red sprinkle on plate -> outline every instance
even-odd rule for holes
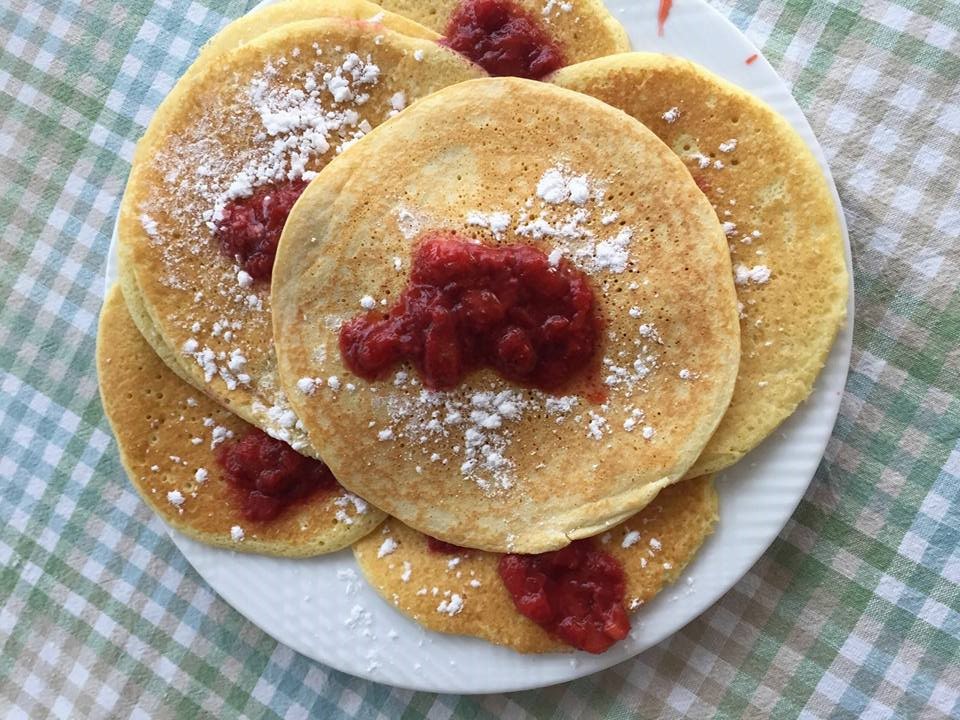
[[[664,27],[673,5],[673,0],[660,0],[659,5],[657,18],[658,22],[658,36],[664,36]]]
[[[758,58],[758,54],[755,53],[746,58],[745,62],[748,66],[749,65],[753,64]]]

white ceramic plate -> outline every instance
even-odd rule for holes
[[[171,531],[174,541],[197,571],[226,601],[270,635],[308,657],[353,675],[405,688],[448,693],[483,693],[530,689],[570,680],[610,667],[662,641],[708,608],[742,577],[777,536],[808,487],[824,451],[835,422],[846,377],[852,341],[853,291],[851,286],[846,327],[841,331],[810,399],[770,439],[718,479],[721,517],[718,526],[678,583],[634,615],[632,634],[601,657],[583,653],[525,656],[475,639],[428,632],[393,609],[362,581],[349,551],[311,560],[288,560],[244,555],[201,545]],[[761,56],[749,66],[744,60],[760,51],[723,17],[701,0],[676,0],[662,37],[657,34],[657,0],[631,0],[630,6],[613,10],[628,30],[634,49],[662,52],[690,58],[758,96],[784,115],[810,146],[829,178],[829,169],[814,134],[784,82]],[[107,272],[108,284],[115,279],[115,235]],[[841,212],[849,267],[850,255],[845,223]],[[361,620],[348,623],[359,612]]]

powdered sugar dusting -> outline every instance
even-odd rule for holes
[[[399,393],[375,399],[375,404],[385,405],[391,420],[390,427],[375,430],[381,440],[384,434],[420,445],[430,461],[457,467],[463,476],[474,481],[483,489],[490,492],[509,489],[513,485],[515,464],[507,452],[512,440],[512,429],[532,405],[522,392],[512,389],[472,393],[468,398],[459,393],[440,393],[421,388],[415,396]],[[449,438],[457,438],[453,452],[427,452],[428,448],[441,448]],[[405,379],[397,386],[402,387],[408,383]]]
[[[451,616],[458,614],[462,611],[464,602],[462,596],[454,592],[449,599],[445,599],[440,602],[437,608],[437,612]]]
[[[751,267],[742,264],[738,264],[734,269],[735,275],[734,280],[737,285],[756,284],[766,284],[770,279],[771,275],[771,271],[769,267],[765,265],[759,265]]]
[[[599,237],[590,226],[590,220],[598,214],[601,225],[608,226],[616,222],[620,215],[620,211],[604,209],[606,182],[593,180],[586,174],[577,174],[561,164],[545,171],[536,185],[535,196],[528,200],[513,231],[518,235],[536,240],[549,239],[555,244],[549,255],[551,265],[556,266],[564,256],[568,257],[580,268],[590,273],[606,272],[618,274],[626,271],[630,264],[630,247],[635,231],[626,225],[605,237]],[[540,202],[539,212],[532,215],[536,197]]]
[[[257,186],[282,180],[311,179],[315,173],[308,173],[306,166],[310,158],[325,154],[333,145],[339,153],[372,128],[356,108],[365,104],[369,98],[366,88],[378,83],[380,70],[368,55],[365,59],[354,53],[346,53],[339,64],[332,67],[317,61],[312,70],[304,73],[299,84],[291,85],[276,84],[277,68],[269,62],[263,72],[254,76],[248,87],[248,100],[262,123],[265,152],[248,153],[247,161],[215,203],[212,215],[214,221],[221,219],[224,205],[231,200],[249,196]]]
[[[303,424],[297,417],[283,392],[277,390],[273,395],[273,405],[267,406],[258,400],[254,400],[251,406],[251,410],[258,420],[257,424],[270,436],[288,443],[294,449],[299,451],[308,448],[309,444]]]
[[[585,204],[590,197],[591,187],[588,176],[584,174],[574,174],[562,167],[556,167],[547,170],[540,179],[536,188],[536,195],[547,204],[553,205],[568,202],[581,206]]]
[[[141,213],[140,218],[140,222],[143,229],[150,237],[154,238],[158,237],[158,224],[148,213]]]
[[[560,13],[569,13],[573,11],[574,5],[572,1],[566,0],[546,0],[541,12],[546,22],[551,22],[552,17]]]
[[[503,234],[510,226],[511,218],[510,214],[506,212],[493,212],[487,213],[476,211],[470,211],[467,216],[467,224],[490,229],[496,238],[500,238]]]
[[[335,517],[338,522],[348,526],[353,524],[356,515],[363,515],[368,511],[369,507],[367,503],[361,498],[351,493],[345,493],[334,500],[334,504],[337,509],[335,513]],[[350,514],[352,509],[353,515]]]
[[[382,558],[395,552],[398,546],[397,542],[391,537],[387,537],[382,543],[377,553],[377,559]]]

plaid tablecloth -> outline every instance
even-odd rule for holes
[[[686,629],[636,659],[589,678],[540,691],[481,697],[441,696],[397,690],[334,672],[279,645],[223,603],[185,561],[124,478],[97,395],[92,353],[108,241],[135,142],[156,106],[206,37],[246,9],[244,2],[4,1],[0,6],[0,643],[0,715],[11,717],[469,717],[799,717],[899,718],[960,716],[960,307],[958,246],[960,222],[960,7],[955,0],[718,0],[717,5],[760,46],[793,88],[828,154],[850,224],[858,297],[853,360],[839,421],[812,488],[775,544],[733,590]]]

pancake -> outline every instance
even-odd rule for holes
[[[604,103],[542,83],[507,78],[470,81],[426,97],[368,136],[325,168],[300,198],[285,226],[273,274],[274,327],[282,386],[314,445],[344,485],[411,527],[453,544],[501,552],[543,552],[600,532],[642,509],[662,488],[680,478],[699,453],[728,405],[739,357],[736,301],[726,243],[714,213],[680,161],[642,125]],[[338,348],[339,325],[380,301],[396,298],[407,283],[411,253],[419,236],[435,227],[481,241],[487,246],[526,245],[586,273],[606,323],[593,377],[606,402],[592,403],[585,385],[561,397],[519,387],[488,368],[471,373],[451,391],[427,392],[406,366],[383,381],[365,381],[347,370]]]
[[[375,24],[339,19],[287,23],[225,54],[178,85],[176,103],[163,103],[140,144],[121,207],[118,231],[122,271],[138,322],[145,335],[166,346],[191,382],[244,419],[306,453],[312,453],[275,381],[268,279],[256,280],[220,248],[215,232],[231,203],[260,203],[257,211],[268,212],[269,203],[283,194],[270,188],[295,188],[365,132],[398,112],[406,103],[443,86],[482,74],[460,56],[428,40],[406,37]]]
[[[746,92],[689,61],[655,54],[635,53],[591,61],[559,71],[552,79],[558,85],[588,94],[621,109],[645,124],[682,158],[725,224],[741,307],[742,362],[733,399],[725,417],[690,472],[690,476],[717,471],[730,466],[769,435],[808,396],[845,316],[849,281],[844,258],[843,241],[836,204],[817,161],[798,134],[773,109]]]
[[[334,17],[362,21],[387,28],[408,36],[437,41],[440,35],[407,18],[384,10],[380,6],[365,0],[286,0],[253,11],[228,24],[205,44],[194,62],[161,104],[156,113],[165,115],[183,101],[183,94],[189,91],[191,84],[187,79],[202,73],[214,63],[218,57],[272,30],[293,22]],[[181,365],[173,348],[168,346],[153,324],[137,283],[130,255],[122,245],[118,253],[118,274],[127,306],[132,318],[143,336],[168,367],[189,383],[194,381]],[[146,155],[147,143],[140,142],[132,164],[149,161]]]
[[[448,555],[429,550],[426,537],[390,517],[379,532],[373,532],[352,546],[362,574],[386,601],[431,631],[479,637],[524,653],[536,653],[574,650],[520,613],[498,574],[499,554],[476,551]],[[679,483],[662,490],[653,503],[594,542],[620,562],[625,572],[627,607],[632,610],[643,605],[677,579],[716,524],[718,499],[709,476]],[[454,614],[437,610],[441,601],[450,599],[455,592],[462,600],[462,609]],[[391,543],[383,547],[388,537],[396,544],[391,551]]]
[[[229,434],[239,440],[254,428],[195,391],[171,372],[149,347],[133,323],[117,285],[109,293],[102,309],[97,340],[97,363],[101,396],[126,472],[143,501],[170,526],[198,542],[245,552],[300,558],[339,550],[368,533],[384,520],[384,514],[339,488],[332,492],[321,492],[292,506],[272,521],[248,521],[242,514],[241,497],[224,478],[212,446]]]
[[[563,65],[568,65],[611,54],[630,51],[630,44],[625,29],[611,14],[601,0],[482,0],[489,4],[495,3],[504,6],[504,15],[508,17],[521,13],[558,47]],[[477,4],[477,0],[386,0],[380,4],[386,9],[407,17],[449,38],[456,33],[458,12],[471,4]],[[502,33],[503,19],[493,25]]]
[[[230,23],[208,41],[202,48],[195,63],[187,73],[201,71],[218,56],[247,43],[266,32],[285,24],[332,17],[361,21],[381,26],[410,37],[437,41],[439,34],[408,18],[386,10],[378,4],[364,0],[285,0],[255,10]]]

